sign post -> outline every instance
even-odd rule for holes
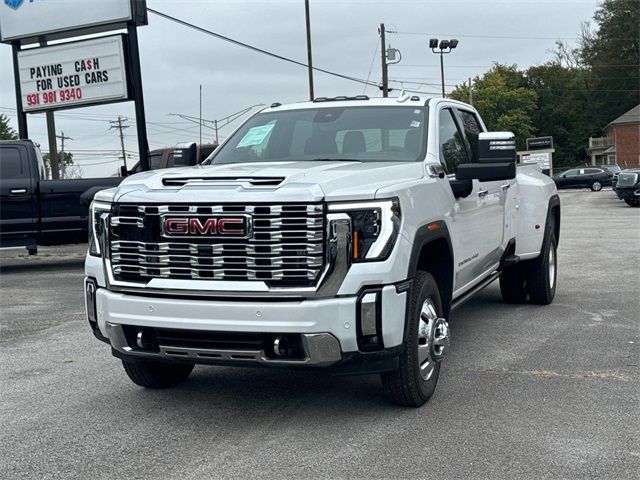
[[[149,170],[147,137],[137,31],[137,27],[148,23],[146,0],[115,0],[92,2],[89,7],[86,0],[67,0],[60,2],[37,0],[3,0],[0,4],[0,42],[12,44],[19,138],[28,138],[27,113],[31,113],[133,100],[135,105],[139,155],[142,169]],[[128,33],[70,42],[38,48],[22,49],[25,45],[112,31],[126,29]]]

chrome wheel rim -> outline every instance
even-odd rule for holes
[[[599,191],[602,187],[601,183],[599,182],[594,182],[593,185],[593,189],[597,191]]]
[[[549,251],[549,258],[548,262],[549,264],[549,284],[550,288],[553,288],[555,284],[556,271],[555,250],[552,244]]]
[[[424,301],[421,308],[418,329],[418,361],[421,377],[425,382],[431,379],[436,368],[436,364],[443,359],[449,349],[450,344],[449,339],[449,327],[445,319],[438,316],[434,302],[429,298]]]

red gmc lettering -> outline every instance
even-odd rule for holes
[[[195,217],[193,218],[165,218],[163,224],[163,233],[167,235],[192,235],[213,236],[217,235],[224,236],[234,235],[241,236],[245,234],[245,224],[243,219],[237,218],[210,218],[202,219]]]
[[[164,232],[167,234],[177,235],[178,234],[188,234],[188,219],[184,218],[169,218],[164,220]]]
[[[191,218],[189,221],[189,233],[194,234],[198,233],[202,235],[215,235],[217,230],[216,228],[218,222],[216,218],[207,218],[203,225],[199,218]]]
[[[243,227],[244,223],[242,219],[221,219],[218,223],[218,231],[220,235],[243,235],[245,232]],[[232,228],[235,226],[240,228]]]

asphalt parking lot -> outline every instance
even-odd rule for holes
[[[601,192],[561,191],[562,213],[558,288],[554,304],[548,307],[503,305],[496,283],[456,312],[452,320],[453,350],[443,365],[439,384],[433,399],[419,410],[392,407],[383,396],[377,377],[336,378],[321,373],[197,366],[188,382],[172,390],[150,391],[133,386],[106,346],[93,338],[84,319],[82,291],[83,247],[45,248],[37,259],[12,250],[0,255],[0,416],[1,434],[0,477],[8,479],[219,478],[531,478],[638,478],[640,467],[640,211],[626,206],[608,189]]]

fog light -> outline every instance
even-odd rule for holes
[[[367,336],[376,335],[377,315],[378,293],[367,293],[362,298],[360,306],[361,330],[362,334]]]
[[[365,292],[360,298],[358,302],[357,327],[359,351],[367,351],[378,350],[383,348],[381,329],[381,292],[376,291],[374,292]]]
[[[97,314],[96,297],[97,285],[94,279],[90,278],[85,278],[85,296],[87,319],[94,325],[97,321]]]

